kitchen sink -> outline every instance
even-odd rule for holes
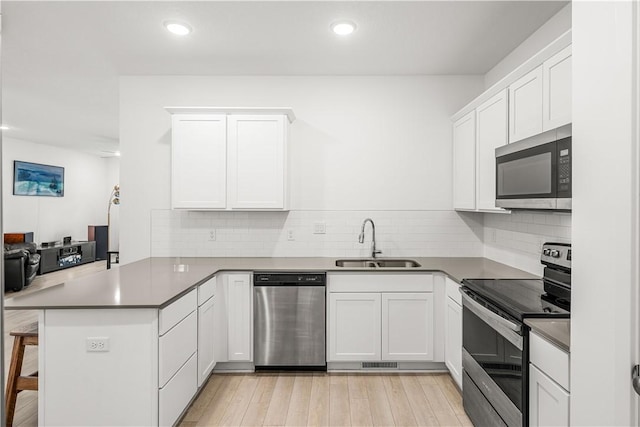
[[[414,260],[406,259],[341,259],[336,261],[336,267],[359,268],[411,268],[420,267],[421,265]]]

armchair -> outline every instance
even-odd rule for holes
[[[5,291],[19,291],[30,284],[36,276],[40,262],[40,256],[37,252],[35,243],[27,243],[4,244],[4,265]]]

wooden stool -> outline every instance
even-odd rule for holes
[[[10,335],[15,337],[13,346],[11,362],[7,379],[6,396],[6,427],[12,426],[14,416],[17,397],[18,393],[24,390],[38,390],[38,372],[28,376],[22,376],[21,373],[24,355],[25,346],[30,345],[38,346],[38,322],[33,323],[17,330],[11,332]]]

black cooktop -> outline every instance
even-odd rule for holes
[[[476,295],[495,306],[495,308],[503,310],[515,319],[521,321],[527,317],[569,317],[569,307],[562,301],[547,295],[544,289],[544,283],[542,279],[464,279],[462,284]]]

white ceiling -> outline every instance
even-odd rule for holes
[[[3,122],[11,127],[5,136],[41,143],[72,147],[96,153],[116,151],[118,146],[118,75],[404,75],[427,74],[484,74],[565,5],[567,1],[425,1],[403,2],[266,1],[134,2],[120,1],[100,2],[2,1],[2,88]],[[329,24],[340,18],[356,21],[358,30],[346,39],[330,33]],[[179,38],[167,32],[161,23],[170,19],[185,20],[195,31],[187,37]]]

